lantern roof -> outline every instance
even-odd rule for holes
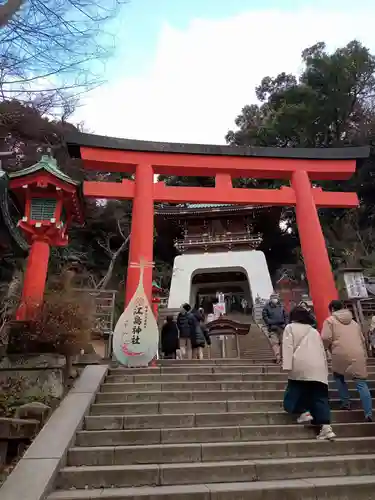
[[[49,155],[43,155],[39,162],[31,166],[18,171],[9,173],[8,175],[10,179],[28,176],[28,175],[33,174],[39,171],[45,171],[64,182],[76,186],[80,185],[80,181],[75,180],[60,170],[60,169],[55,158]]]

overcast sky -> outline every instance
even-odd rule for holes
[[[364,0],[360,2],[328,0],[294,0],[293,8],[288,0],[131,0],[130,4],[124,6],[121,17],[117,55],[107,67],[108,83],[90,94],[76,113],[75,121],[84,121],[86,129],[94,133],[120,137],[162,141],[224,144],[226,131],[234,126],[234,120],[244,105],[256,102],[254,89],[265,75],[273,76],[282,71],[298,74],[301,69],[301,51],[319,41],[326,41],[330,50],[343,45],[356,37],[375,53],[375,2]]]

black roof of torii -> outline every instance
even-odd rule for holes
[[[84,133],[68,133],[65,138],[68,146],[69,153],[72,157],[80,158],[80,146],[86,147],[123,150],[126,151],[133,151],[163,153],[224,156],[241,156],[279,158],[302,159],[333,160],[338,160],[363,159],[368,157],[370,153],[370,148],[366,146],[355,147],[349,146],[337,148],[288,148],[266,147],[234,146],[181,143],[160,142],[118,138]]]

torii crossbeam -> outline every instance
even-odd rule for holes
[[[95,198],[133,200],[132,221],[129,259],[133,262],[153,261],[154,202],[181,203],[185,202],[291,206],[295,207],[301,244],[310,291],[319,325],[323,322],[328,313],[328,303],[338,296],[318,215],[317,208],[329,207],[352,208],[358,206],[358,198],[355,192],[326,192],[311,185],[312,180],[347,180],[355,173],[357,160],[367,158],[370,152],[368,147],[331,149],[257,148],[161,143],[111,138],[89,134],[75,134],[67,138],[68,148],[72,157],[81,158],[86,169],[110,172],[123,172],[135,174],[135,180],[124,180],[120,182],[99,182],[85,181],[84,186],[84,196]],[[155,174],[215,177],[215,188],[190,187],[173,187],[154,181]],[[277,179],[288,179],[291,186],[278,189],[233,189],[232,180],[239,177]],[[129,268],[126,283],[126,305],[130,300],[138,284],[139,272],[136,268]],[[151,299],[152,281],[152,269],[145,271],[144,286],[147,294]]]

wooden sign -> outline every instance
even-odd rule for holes
[[[143,263],[134,267],[140,267],[140,276],[138,285],[135,293],[128,305],[120,317],[116,325],[113,335],[113,351],[116,358],[120,364],[129,367],[147,367],[148,365],[157,354],[159,341],[159,333],[157,323],[153,313],[152,308],[146,295],[143,284],[144,269],[147,265]]]
[[[363,272],[359,271],[354,271],[352,272],[344,272],[344,280],[347,292],[348,298],[351,299],[363,299],[368,298],[368,294],[366,286],[364,279]]]

